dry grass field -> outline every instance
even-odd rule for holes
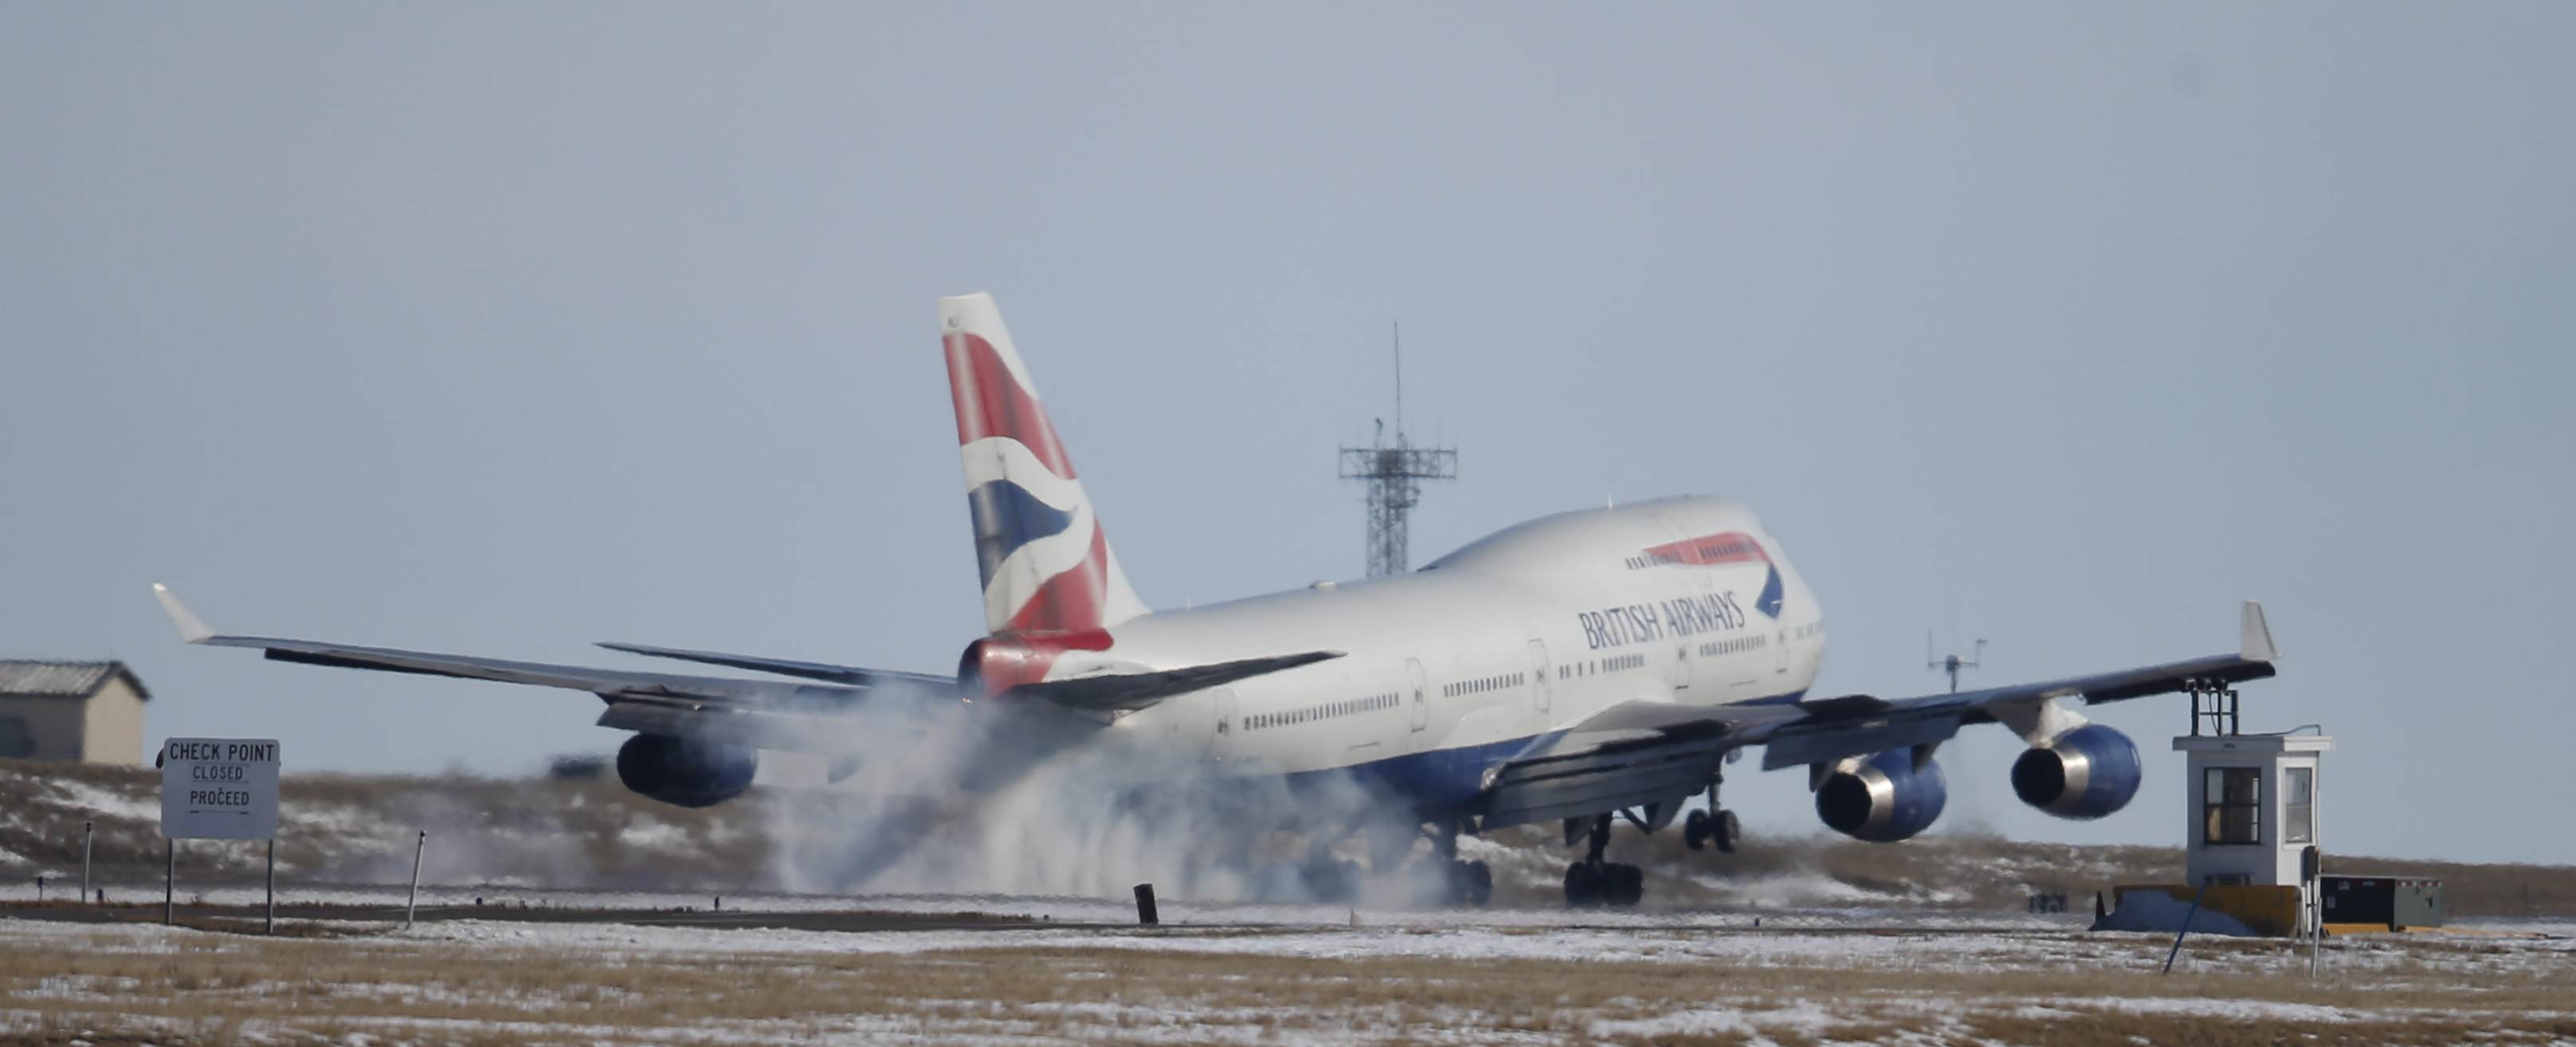
[[[0,921],[0,1043],[47,1045],[869,1043],[1074,1043],[1813,1044],[1834,1042],[2050,1045],[2576,1043],[2576,963],[2565,942],[2415,936],[2336,942],[2323,977],[2309,979],[2303,955],[2280,941],[2194,941],[2171,976],[2157,975],[2167,942],[2146,936],[2051,933],[1772,932],[1519,930],[1183,929],[939,935],[762,934],[602,927],[549,931],[495,924],[455,924],[410,933],[382,927],[280,939],[135,925],[87,926]]]

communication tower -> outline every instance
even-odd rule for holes
[[[1400,334],[1400,324],[1395,330],[1394,344],[1396,425],[1393,443],[1388,443],[1385,420],[1378,418],[1371,446],[1340,448],[1340,478],[1366,481],[1368,528],[1367,575],[1371,577],[1398,575],[1408,571],[1408,523],[1410,510],[1419,502],[1421,480],[1455,480],[1457,452],[1454,448],[1413,448],[1403,425]]]

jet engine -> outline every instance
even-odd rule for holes
[[[749,788],[757,768],[757,752],[753,749],[692,738],[640,733],[630,738],[618,751],[616,765],[621,782],[635,793],[672,805],[693,808],[711,806],[737,796]]]
[[[2132,739],[2105,724],[2091,723],[2062,734],[2049,744],[2028,749],[2015,761],[2010,774],[2014,790],[2023,802],[2061,818],[2090,820],[2122,810],[2138,790],[2142,776],[2142,759]]]
[[[1918,772],[1910,749],[1897,749],[1863,759],[1847,759],[1836,766],[1816,788],[1816,809],[1827,827],[1868,842],[1896,842],[1918,834],[1936,821],[1946,805],[1946,777],[1936,761],[1926,760]]]

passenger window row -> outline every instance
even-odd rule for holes
[[[1361,698],[1322,704],[1277,713],[1257,714],[1245,717],[1244,729],[1253,730],[1311,722],[1327,718],[1397,707],[1399,700],[1394,691]]]
[[[1450,697],[1495,691],[1524,685],[1527,681],[1527,674],[1517,672],[1444,685],[1443,696]]]
[[[1711,657],[1767,647],[1768,639],[1767,634],[1756,634],[1729,640],[1703,643],[1699,645],[1698,652],[1701,657]]]

